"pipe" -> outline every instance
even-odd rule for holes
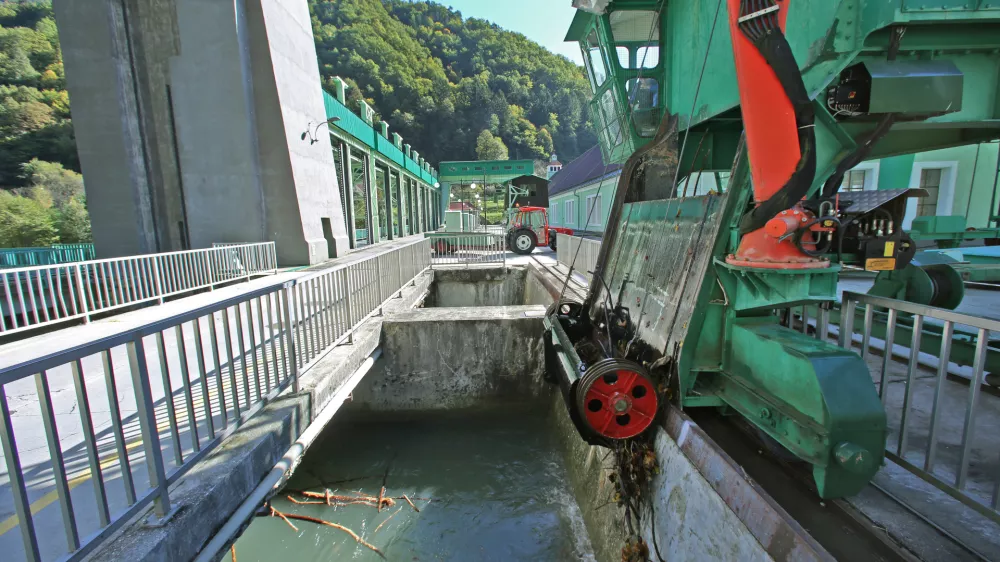
[[[196,562],[215,562],[229,544],[231,538],[237,535],[247,520],[251,518],[259,506],[287,481],[294,471],[306,451],[332,419],[346,399],[382,354],[381,348],[377,348],[372,353],[348,379],[279,461],[239,506],[234,513],[196,557]]]

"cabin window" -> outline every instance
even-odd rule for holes
[[[609,19],[613,37],[616,43],[631,42],[640,42],[647,43],[660,41],[660,28],[656,11],[650,10],[619,10],[611,13]]]
[[[587,57],[591,74],[592,85],[595,92],[607,81],[607,71],[602,51],[600,47],[596,30],[592,30],[587,40]]]
[[[609,148],[613,148],[619,146],[623,141],[621,122],[617,113],[613,92],[607,89],[601,97],[600,102],[600,107],[604,117],[604,134]]]
[[[657,109],[659,105],[659,89],[658,80],[651,78],[633,78],[626,83],[626,89],[632,121],[636,132],[640,137],[649,138],[655,135],[659,122],[659,117]]]

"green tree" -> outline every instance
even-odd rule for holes
[[[348,91],[349,107],[363,97],[388,119],[390,126],[432,162],[475,159],[479,136],[484,129],[500,139],[515,158],[547,158],[553,150],[570,160],[596,143],[587,112],[589,88],[582,68],[516,33],[508,32],[487,21],[464,17],[457,11],[433,2],[401,0],[310,0],[320,70],[327,88],[333,76],[340,76],[353,86]],[[539,132],[547,127],[548,138]]]
[[[82,175],[71,170],[67,170],[59,163],[41,161],[36,158],[22,166],[23,174],[27,179],[30,186],[44,188],[51,196],[53,203],[56,207],[61,208],[65,206],[75,199],[82,199],[84,195],[84,185]]]
[[[484,129],[478,137],[476,145],[476,155],[478,160],[509,160],[509,155],[508,148],[500,138],[494,136],[488,129]]]
[[[22,174],[22,166],[34,159],[58,163],[69,170],[80,171],[70,117],[69,96],[65,89],[65,78],[57,31],[50,1],[34,1],[0,2],[0,185],[17,188],[29,185],[29,178]]]
[[[53,220],[61,243],[87,243],[92,242],[91,221],[85,203],[84,197],[80,196],[71,199],[53,214]]]
[[[58,241],[58,234],[49,210],[35,199],[27,197],[22,197],[9,192],[0,191],[0,247],[27,247],[48,246]]]

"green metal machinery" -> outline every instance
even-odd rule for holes
[[[649,391],[682,407],[715,407],[734,413],[810,466],[819,497],[830,498],[857,494],[882,465],[887,419],[866,365],[857,354],[779,325],[778,309],[833,303],[842,264],[889,272],[906,271],[917,248],[902,226],[902,210],[880,208],[849,214],[850,196],[837,196],[841,175],[862,160],[986,141],[1000,137],[1000,1],[977,0],[573,0],[579,10],[566,39],[580,42],[593,92],[591,110],[607,162],[625,162],[589,294],[583,303],[559,303],[547,317],[548,368],[560,381],[581,435],[595,444],[631,437],[649,415]],[[730,171],[727,184],[684,181],[699,171]],[[775,186],[775,153],[786,153],[791,140],[791,165]],[[771,254],[754,253],[766,244]]]

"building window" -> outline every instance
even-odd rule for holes
[[[867,170],[862,169],[860,170],[851,170],[844,175],[839,192],[859,192],[865,190]]]
[[[574,225],[576,221],[575,220],[575,200],[569,200],[564,203],[564,221],[566,225]]]
[[[921,171],[920,183],[919,187],[927,192],[928,195],[919,199],[917,205],[917,216],[935,216],[937,213],[937,206],[942,177],[943,168],[926,168]]]
[[[602,220],[601,195],[593,195],[586,198],[586,228],[601,226]]]
[[[559,210],[558,205],[553,205],[551,209],[550,216],[550,223],[554,225],[558,224],[558,220]]]

